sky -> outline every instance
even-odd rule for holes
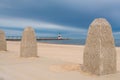
[[[59,34],[57,33],[61,33],[63,37],[69,38],[73,38],[77,39],[86,38],[88,29],[92,21],[96,18],[105,18],[108,20],[112,27],[113,34],[115,38],[120,38],[120,4],[120,0],[77,0],[0,0],[0,29],[4,30],[7,36],[11,36],[20,35],[21,37],[23,31],[25,27],[30,26],[31,26],[35,29],[36,35],[36,36],[45,37],[55,37]]]

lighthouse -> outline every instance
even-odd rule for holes
[[[59,33],[57,39],[59,40],[63,39],[62,35]]]

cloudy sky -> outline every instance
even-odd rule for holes
[[[31,26],[35,29],[36,33],[37,36],[46,37],[53,37],[57,36],[58,33],[61,33],[64,37],[73,38],[78,38],[78,39],[82,38],[86,38],[88,28],[91,22],[96,18],[106,18],[110,23],[112,27],[115,38],[119,38],[120,34],[120,0],[0,0],[0,29],[4,30],[7,36],[8,35],[21,35],[23,30],[26,26]]]

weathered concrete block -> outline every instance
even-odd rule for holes
[[[83,56],[84,58],[83,63],[85,70],[90,72],[94,74],[101,75],[115,73],[116,71],[116,52],[114,43],[114,39],[112,33],[111,27],[107,20],[106,19],[100,18],[96,19],[91,23],[91,24],[89,28],[88,34],[85,47],[84,52],[84,56]]]
[[[6,51],[7,50],[7,46],[6,39],[4,31],[0,30],[0,51]]]
[[[20,56],[23,57],[37,57],[37,43],[35,33],[33,29],[34,28],[28,27],[26,28],[25,28],[22,36],[21,47],[20,52]]]

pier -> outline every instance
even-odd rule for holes
[[[36,36],[36,40],[68,40],[68,38],[57,39],[59,38],[57,37],[43,37],[45,38],[38,36]],[[23,36],[6,36],[6,40],[9,41],[20,41],[22,37]]]

